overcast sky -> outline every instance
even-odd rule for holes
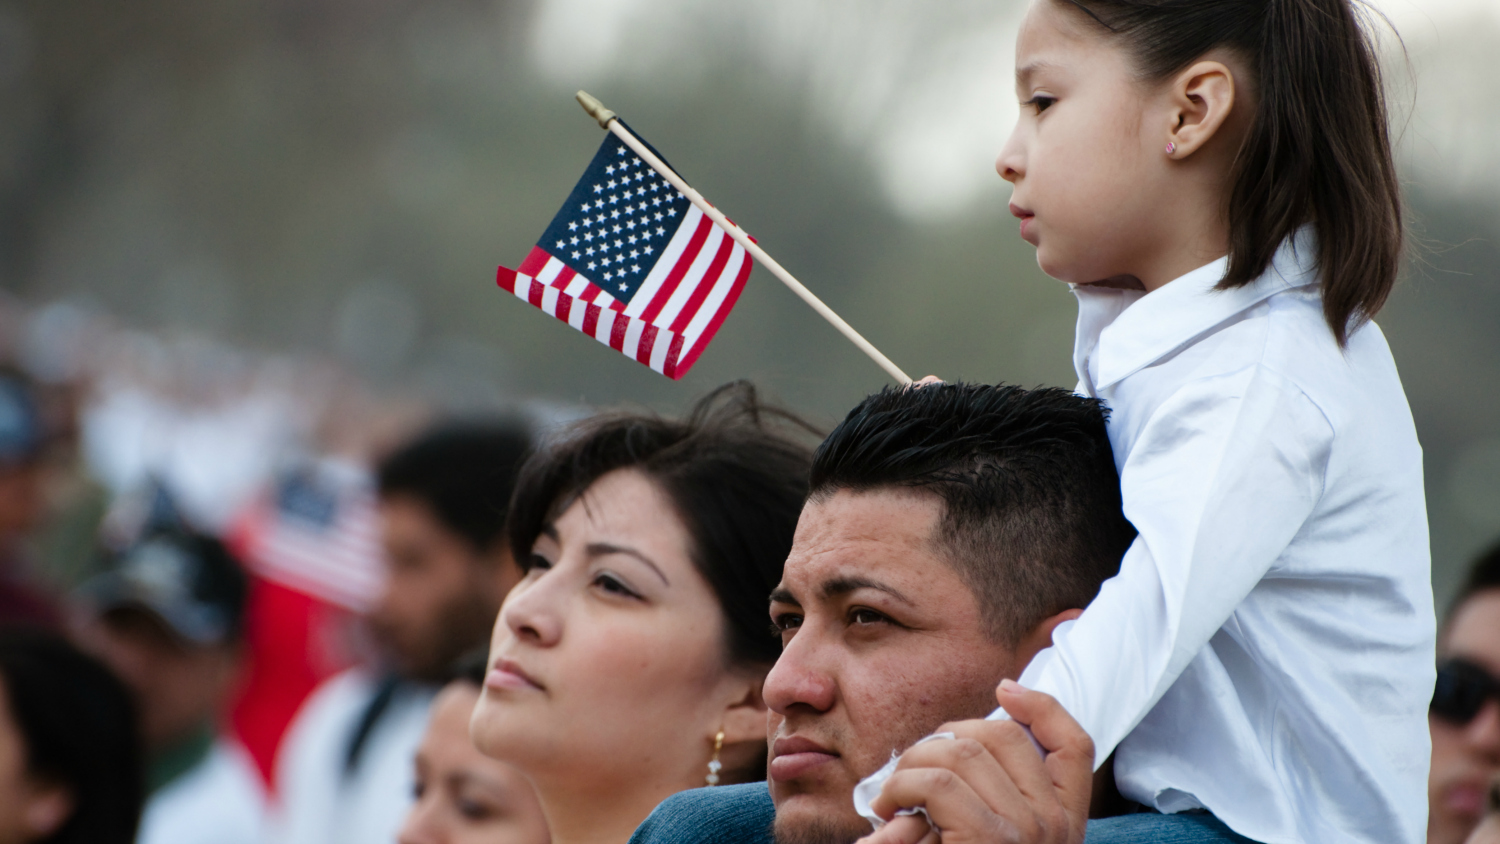
[[[820,121],[854,152],[867,157],[892,205],[908,216],[931,219],[958,212],[1001,186],[992,169],[993,159],[1017,113],[1011,81],[1015,30],[1025,5],[1017,0],[763,0],[754,4],[729,4],[714,0],[544,0],[532,26],[531,43],[537,66],[561,87],[586,87],[603,92],[621,78],[671,87],[692,84],[697,71],[727,49],[754,64],[761,78],[800,91]],[[1409,62],[1386,37],[1396,125],[1408,177],[1423,188],[1488,199],[1500,195],[1500,0],[1376,0],[1404,40]]]

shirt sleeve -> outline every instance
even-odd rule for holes
[[[1189,383],[1160,405],[1136,435],[1120,473],[1125,513],[1140,533],[1122,560],[1121,568],[1074,623],[1056,631],[1054,644],[1029,665],[1020,683],[1055,696],[1096,742],[1096,767],[1145,716],[1275,563],[1308,519],[1320,498],[1334,430],[1320,410],[1301,390],[1262,366],[1242,371]]]

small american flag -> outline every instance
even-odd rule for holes
[[[671,378],[680,379],[692,367],[734,305],[752,268],[747,252],[613,134],[608,134],[583,176],[538,243],[517,270],[500,267],[497,278],[499,286],[580,331]]]

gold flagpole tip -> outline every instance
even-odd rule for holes
[[[610,121],[618,118],[616,114],[604,106],[600,100],[581,90],[574,96],[586,112],[598,122],[601,128],[607,129]]]

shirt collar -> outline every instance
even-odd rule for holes
[[[1247,285],[1226,290],[1214,289],[1227,271],[1227,256],[1192,271],[1149,293],[1072,285],[1080,306],[1074,358],[1079,377],[1095,393],[1164,358],[1277,293],[1297,287],[1316,284],[1316,243],[1310,226],[1303,226],[1278,249],[1265,273]]]

